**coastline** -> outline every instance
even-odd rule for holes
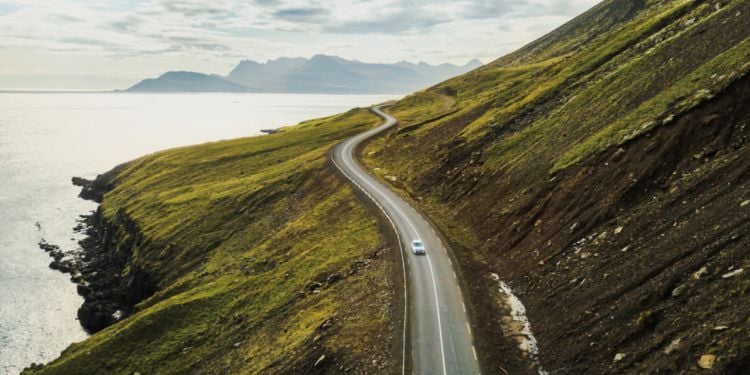
[[[179,373],[318,373],[360,368],[365,373],[394,373],[390,354],[397,337],[391,327],[393,305],[389,258],[380,256],[385,249],[377,224],[347,187],[326,166],[327,151],[332,143],[374,123],[377,119],[362,108],[332,117],[310,121],[272,136],[252,137],[169,150],[135,160],[92,181],[76,179],[82,197],[102,203],[85,221],[79,265],[81,292],[87,297],[80,309],[81,323],[99,328],[128,316],[126,320],[64,350],[55,361],[27,368],[25,373],[56,374],[85,373],[155,373],[161,369]],[[215,190],[227,194],[184,204],[184,196],[210,197]],[[150,294],[156,289],[150,280],[158,280],[159,292]],[[165,173],[165,161],[173,167]],[[193,173],[200,168],[212,173]],[[357,242],[338,239],[357,238]]]
[[[53,258],[49,268],[71,275],[70,279],[77,287],[77,293],[85,299],[77,312],[77,317],[84,330],[90,334],[95,333],[119,321],[132,314],[137,303],[150,296],[155,290],[155,284],[149,274],[139,267],[128,264],[131,247],[140,243],[142,237],[137,227],[123,212],[118,212],[114,223],[109,221],[104,217],[101,205],[104,194],[115,187],[109,182],[121,167],[117,167],[109,172],[99,175],[93,180],[76,177],[72,178],[73,185],[81,187],[79,198],[100,204],[96,210],[80,216],[79,224],[73,230],[84,234],[85,238],[79,241],[80,250],[75,252],[64,252],[56,245],[47,243],[43,238],[38,245]]]
[[[3,294],[3,326],[0,330],[0,373],[16,374],[33,363],[50,363],[60,357],[62,351],[68,351],[85,344],[88,335],[76,315],[86,300],[77,291],[79,283],[83,293],[85,284],[80,271],[84,265],[79,259],[83,252],[79,243],[96,223],[92,216],[98,208],[94,200],[76,199],[83,189],[70,183],[72,175],[91,179],[121,163],[166,150],[212,142],[253,137],[263,128],[273,128],[297,123],[306,119],[330,116],[345,109],[381,100],[381,96],[271,95],[159,95],[157,104],[147,95],[59,94],[18,95],[4,94],[3,107],[6,113],[5,141],[12,145],[3,149],[6,182],[0,192],[4,199],[0,205],[8,217],[3,224],[3,261],[0,265],[0,275],[6,287]],[[136,258],[143,248],[183,251],[169,248],[169,242],[157,244],[144,232],[144,243],[126,259],[144,266],[160,285],[165,282],[152,259]],[[61,260],[75,260],[74,268],[59,272],[48,265],[56,259],[38,248],[42,238],[49,247],[57,245],[62,254]],[[157,122],[147,115],[157,110],[165,116]],[[112,179],[121,188],[123,174],[120,170]],[[115,222],[116,211],[104,209],[108,220]],[[206,117],[213,117],[215,123],[208,127]],[[108,197],[103,207],[114,207]],[[125,205],[129,217],[134,218],[129,206]],[[120,239],[126,232],[118,227]],[[146,308],[140,306],[135,313]]]

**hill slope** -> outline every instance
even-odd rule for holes
[[[484,373],[536,373],[541,367],[551,373],[689,373],[706,366],[705,373],[744,374],[750,370],[750,271],[750,126],[750,3],[746,1],[606,0],[575,20],[522,49],[474,71],[405,98],[390,109],[402,122],[396,129],[363,149],[364,162],[429,214],[449,239],[463,280]],[[113,258],[123,257],[125,277],[140,267],[158,282],[156,293],[136,305],[133,315],[67,350],[60,359],[34,373],[154,372],[159,373],[293,373],[355,371],[366,373],[393,373],[393,294],[395,282],[373,218],[324,165],[325,151],[337,141],[378,121],[364,112],[356,111],[334,118],[306,123],[273,136],[217,143],[163,152],[132,162],[105,179],[116,187],[104,197],[102,216],[115,227]],[[521,311],[505,292],[511,287],[524,305],[531,325],[527,328],[510,313]],[[343,284],[330,274],[349,275],[350,269],[356,270]]]
[[[242,92],[247,91],[245,87],[236,83],[227,80],[221,77],[192,72],[178,71],[174,72],[168,72],[155,79],[146,79],[129,88],[127,91],[134,92]]]
[[[365,148],[366,163],[429,212],[453,242],[454,251],[466,280],[485,364],[490,372],[531,373],[536,358],[545,370],[556,373],[685,373],[714,358],[712,373],[746,373],[750,367],[750,313],[750,279],[746,270],[750,265],[750,131],[748,127],[750,91],[750,1],[642,1],[608,0],[538,41],[470,73],[400,100],[389,112],[402,120],[399,128]],[[512,344],[502,333],[519,333],[498,278],[510,285],[525,305],[540,350],[528,360],[496,350]]]
[[[327,151],[337,141],[379,123],[378,118],[365,110],[353,110],[348,113],[287,128],[273,135],[206,144],[161,152],[133,161],[100,178],[97,184],[114,188],[104,195],[97,223],[103,255],[93,260],[114,268],[125,282],[113,283],[127,294],[135,280],[153,279],[155,294],[142,296],[128,317],[65,350],[60,358],[43,368],[35,367],[27,373],[55,374],[140,373],[148,374],[303,373],[331,373],[349,369],[353,373],[396,372],[400,367],[400,335],[394,334],[399,318],[393,292],[400,281],[400,268],[390,261],[375,219],[357,200],[348,186],[327,168]],[[87,284],[95,291],[86,298],[88,303],[111,290],[96,284]],[[97,266],[95,272],[106,272],[106,268]],[[92,306],[107,306],[107,301]]]

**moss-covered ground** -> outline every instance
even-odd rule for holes
[[[356,373],[394,372],[391,352],[393,348],[392,295],[391,265],[375,218],[355,197],[350,188],[327,168],[327,150],[339,140],[380,123],[377,117],[363,109],[282,129],[278,134],[212,143],[160,152],[128,163],[111,179],[116,187],[106,195],[102,205],[105,218],[115,223],[119,214],[133,221],[142,237],[131,250],[130,264],[142,267],[159,280],[157,293],[138,305],[136,314],[68,348],[61,357],[35,373],[48,374],[189,374],[337,372],[350,367]]]
[[[604,0],[585,14],[523,48],[473,71],[404,98],[388,109],[401,121],[396,129],[368,144],[361,156],[368,167],[430,215],[449,240],[463,280],[481,361],[487,373],[534,373],[537,365],[512,349],[516,341],[503,335],[502,317],[508,313],[493,273],[508,283],[525,305],[540,346],[539,361],[551,373],[693,373],[702,354],[716,355],[717,362],[706,373],[749,373],[747,272],[730,274],[750,267],[747,250],[750,227],[750,142],[747,104],[750,97],[750,2],[743,0]],[[139,159],[118,172],[102,207],[112,221],[125,214],[145,236],[135,240],[131,260],[160,279],[159,292],[139,305],[137,314],[70,348],[41,373],[303,373],[321,371],[391,372],[393,322],[388,320],[393,288],[375,218],[355,201],[351,191],[325,167],[326,150],[337,141],[377,123],[377,119],[363,110],[305,123],[272,136],[223,142],[168,151]]]
[[[450,240],[463,275],[475,325],[481,328],[477,346],[489,372],[532,373],[533,364],[522,365],[510,354],[496,350],[506,344],[500,317],[507,312],[490,274],[497,274],[514,288],[528,310],[541,347],[541,364],[552,373],[684,373],[695,371],[702,351],[723,353],[713,372],[735,373],[750,369],[749,353],[740,338],[750,332],[746,313],[727,304],[719,290],[742,290],[743,280],[721,282],[721,272],[748,265],[746,243],[735,231],[747,227],[748,212],[739,206],[747,194],[747,76],[750,71],[750,2],[742,0],[605,0],[583,15],[525,47],[469,73],[414,94],[388,108],[401,122],[397,129],[369,143],[362,155],[366,165],[429,214]],[[711,277],[679,298],[670,298],[671,289],[705,265]],[[652,327],[637,326],[638,316],[645,311],[659,311]],[[720,335],[699,327],[720,326],[713,321],[725,321],[737,329]],[[682,345],[668,355],[663,351],[673,339]],[[612,362],[618,352],[625,358]]]

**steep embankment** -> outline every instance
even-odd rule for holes
[[[539,360],[547,371],[561,373],[681,373],[708,366],[713,373],[747,373],[750,369],[750,292],[750,236],[750,77],[750,1],[650,1],[608,0],[547,36],[480,69],[405,98],[389,110],[402,121],[399,127],[363,150],[367,165],[427,210],[450,239],[464,277],[484,363],[490,372],[531,372],[533,365],[498,349],[515,345],[503,332],[518,332],[518,324],[511,321],[508,297],[494,276],[507,283],[524,303],[540,349]]]
[[[362,109],[325,119],[306,122],[273,135],[213,143],[157,153],[126,164],[104,178],[114,188],[105,194],[100,211],[104,258],[119,262],[123,281],[139,272],[138,280],[153,280],[155,293],[141,296],[131,316],[68,348],[60,358],[46,366],[27,372],[43,374],[120,374],[327,373],[348,370],[353,373],[382,373],[400,370],[400,335],[393,335],[400,319],[393,291],[399,289],[401,266],[391,262],[376,220],[357,200],[349,187],[327,167],[327,152],[334,143],[379,123],[379,118]]]

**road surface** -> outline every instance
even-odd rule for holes
[[[335,166],[359,189],[369,196],[382,211],[393,227],[400,243],[408,289],[405,313],[408,317],[410,336],[404,328],[404,347],[409,348],[410,354],[404,351],[403,366],[405,373],[410,368],[413,374],[476,374],[480,372],[465,306],[455,271],[446,250],[434,229],[420,214],[403,199],[365,171],[355,158],[355,151],[362,142],[395,125],[397,120],[378,107],[374,107],[372,111],[384,119],[383,125],[345,140],[332,150],[331,156]],[[422,239],[428,251],[426,255],[411,254],[410,245],[413,239]]]

